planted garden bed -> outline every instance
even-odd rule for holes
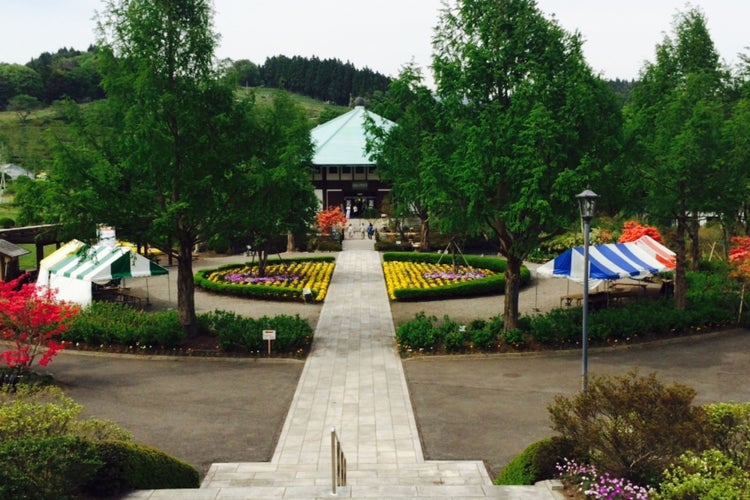
[[[499,294],[504,293],[505,283],[504,274],[507,264],[505,260],[493,257],[461,256],[457,258],[460,264],[454,268],[451,256],[445,254],[400,252],[385,252],[383,256],[383,266],[389,298],[398,301],[422,301]],[[521,272],[521,284],[525,286],[530,280],[530,272],[524,267]]]
[[[278,260],[269,260],[265,275],[260,276],[257,263],[234,264],[200,271],[195,276],[195,284],[204,289],[217,293],[258,299],[288,301],[305,301],[304,289],[310,289],[310,298],[316,302],[323,302],[326,296],[335,264],[335,258],[330,256],[300,259]]]

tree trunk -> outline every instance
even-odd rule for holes
[[[675,309],[680,310],[685,310],[686,306],[686,290],[687,286],[686,275],[686,236],[687,228],[686,217],[680,214],[677,219],[675,246],[676,260],[675,276],[674,291]]]
[[[518,328],[519,299],[519,295],[521,276],[522,260],[512,256],[507,256],[507,265],[505,273],[505,293],[504,304],[503,329],[505,332]]]
[[[289,252],[293,252],[296,250],[295,247],[295,242],[293,233],[290,230],[287,234],[287,244],[286,251]]]
[[[258,256],[258,274],[261,278],[266,276],[266,272],[268,253],[267,249],[261,249],[257,252]]]
[[[194,292],[194,279],[192,265],[192,243],[189,241],[181,241],[178,258],[177,292],[178,296],[178,311],[180,321],[188,337],[196,337],[198,334],[198,326],[195,309]]]
[[[421,219],[420,244],[421,250],[426,252],[430,250],[430,231],[429,218],[425,217]]]

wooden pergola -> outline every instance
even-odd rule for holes
[[[47,224],[45,225],[5,228],[0,228],[0,238],[14,244],[35,244],[36,269],[38,269],[41,261],[44,257],[44,245],[54,244],[59,248],[61,243],[59,236],[60,225],[56,224]]]

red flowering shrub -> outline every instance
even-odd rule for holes
[[[733,244],[729,251],[729,263],[732,264],[732,270],[729,272],[731,277],[744,281],[750,276],[750,237],[734,237],[730,239]]]
[[[332,206],[326,210],[319,212],[316,216],[316,222],[319,229],[322,233],[327,235],[331,233],[332,228],[339,224],[344,225],[347,221],[346,217],[338,206],[334,207]]]
[[[78,306],[55,301],[53,291],[46,290],[39,294],[36,285],[32,283],[23,284],[25,275],[9,282],[0,282],[0,340],[10,341],[14,343],[15,349],[0,352],[0,362],[11,368],[29,370],[37,356],[41,351],[40,366],[46,366],[52,358],[63,346],[58,337],[67,329],[68,322],[79,310]]]
[[[729,262],[732,263],[747,261],[750,257],[750,237],[732,237],[731,241],[734,245],[729,252]]]
[[[663,243],[663,239],[658,230],[652,226],[645,226],[635,221],[628,221],[623,224],[623,230],[618,242],[621,243],[625,243],[635,241],[645,235],[649,236],[659,243]]]

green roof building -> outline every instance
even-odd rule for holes
[[[375,164],[370,158],[366,150],[367,133],[365,127],[365,121],[368,116],[374,120],[376,124],[387,129],[396,124],[365,109],[364,102],[360,97],[352,110],[330,121],[316,127],[310,132],[315,148],[313,159],[314,170],[313,179],[316,194],[323,207],[340,206],[343,212],[350,218],[362,217],[366,211],[380,213],[384,199],[390,190],[390,186],[380,181]]]

